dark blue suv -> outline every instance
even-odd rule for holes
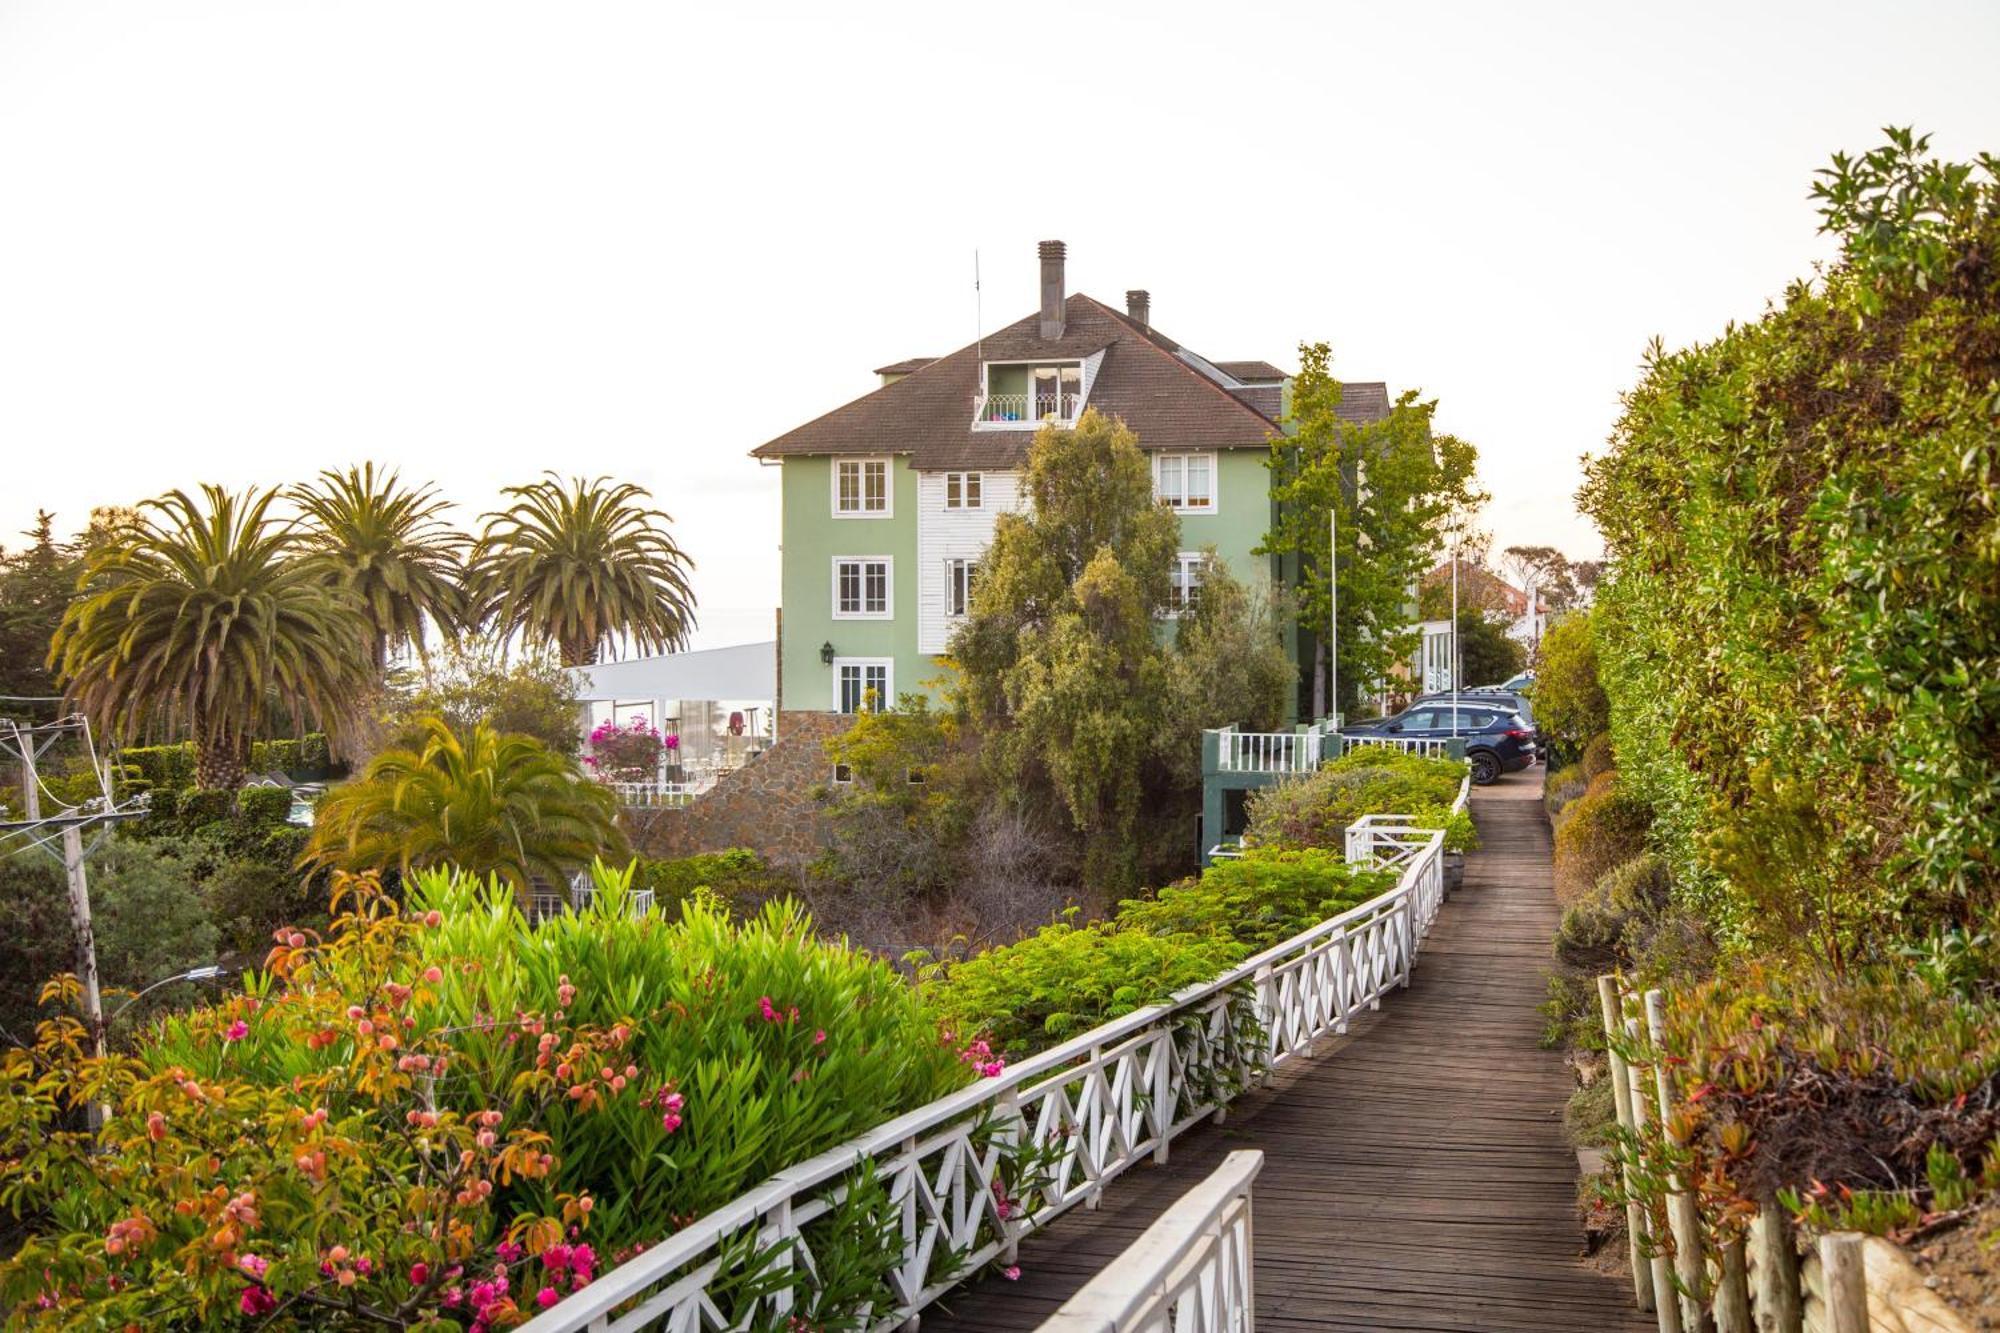
[[[1481,786],[1493,783],[1504,773],[1531,767],[1537,760],[1537,736],[1534,728],[1513,711],[1496,701],[1462,698],[1455,706],[1449,698],[1420,700],[1396,716],[1349,726],[1343,734],[1361,738],[1372,736],[1448,740],[1455,735],[1464,740],[1473,782]]]

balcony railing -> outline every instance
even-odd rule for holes
[[[1288,774],[1312,772],[1318,768],[1321,758],[1321,734],[1315,729],[1299,732],[1241,732],[1228,728],[1221,731],[1217,766],[1220,771]]]
[[[675,808],[686,805],[706,785],[712,785],[712,778],[708,784],[661,782],[609,782],[604,784],[612,789],[621,807],[630,809]]]
[[[1063,424],[1075,421],[1081,406],[1081,394],[1073,392],[1053,393],[998,393],[985,395],[976,401],[974,416],[974,425],[995,426],[1018,425],[1024,427],[1034,426],[1052,420]]]
[[[539,922],[548,920],[568,910],[583,911],[593,903],[598,892],[588,870],[574,876],[566,892],[539,880],[534,883],[530,893],[529,914],[531,920]],[[626,895],[627,910],[635,917],[652,910],[655,902],[655,891],[651,889],[629,889]]]

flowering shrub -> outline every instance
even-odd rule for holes
[[[282,931],[265,975],[248,992],[178,1021],[174,1055],[95,1058],[85,1053],[85,1030],[71,1018],[47,1021],[33,1050],[12,1049],[0,1063],[0,1158],[6,1163],[4,1200],[34,1232],[0,1269],[0,1299],[54,1327],[229,1326],[239,1320],[296,1326],[339,1319],[418,1328],[496,1328],[518,1321],[529,1290],[565,1291],[590,1280],[593,1251],[579,1238],[593,1206],[589,1194],[554,1185],[549,1137],[531,1126],[545,1095],[526,1089],[503,1110],[484,1090],[468,1089],[459,1106],[440,1107],[434,1095],[450,1066],[451,1034],[427,1017],[435,983],[416,957],[421,924],[399,915],[371,878],[343,882],[328,939]],[[109,1108],[101,1135],[85,1129],[86,1107]],[[69,979],[52,984],[52,998],[72,999]],[[556,1246],[564,1256],[559,1274],[544,1261]],[[350,985],[359,976],[375,982],[365,993]]]
[[[658,771],[663,756],[678,749],[678,735],[662,735],[644,715],[636,715],[624,728],[607,719],[592,730],[588,738],[589,749],[584,758],[584,763],[601,777],[616,781],[650,781]]]
[[[52,1021],[36,1051],[12,1051],[0,1066],[0,1200],[25,1216],[32,1236],[0,1271],[0,1299],[78,1326],[153,1324],[160,1310],[178,1310],[204,1328],[255,1320],[288,1326],[336,1317],[411,1327],[499,1328],[529,1315],[781,1169],[998,1068],[945,1038],[925,1002],[884,963],[812,935],[810,921],[789,903],[735,926],[717,909],[691,904],[677,923],[630,913],[627,884],[605,872],[594,908],[535,928],[522,919],[508,887],[423,871],[401,912],[367,879],[344,882],[348,903],[325,938],[288,930],[241,995],[164,1022],[134,1057],[89,1058],[74,1020]],[[112,1105],[100,1155],[81,1124],[84,1106]]]

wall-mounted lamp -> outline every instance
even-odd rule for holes
[[[835,648],[830,641],[823,643],[820,653],[820,658],[824,666],[830,667],[833,663],[835,656]]]

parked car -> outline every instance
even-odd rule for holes
[[[1497,688],[1519,694],[1531,692],[1535,681],[1534,671],[1523,671],[1515,675],[1504,682]]]
[[[1361,738],[1376,736],[1431,740],[1464,739],[1474,784],[1487,786],[1504,774],[1530,767],[1537,761],[1538,739],[1532,724],[1498,701],[1460,699],[1454,724],[1454,706],[1447,695],[1444,701],[1420,700],[1396,716],[1346,727],[1343,735]]]
[[[1531,729],[1536,726],[1530,697],[1526,693],[1503,686],[1480,686],[1459,690],[1456,697],[1459,701],[1504,707],[1517,713]],[[1417,696],[1413,703],[1451,703],[1454,697],[1451,691],[1436,691]]]

